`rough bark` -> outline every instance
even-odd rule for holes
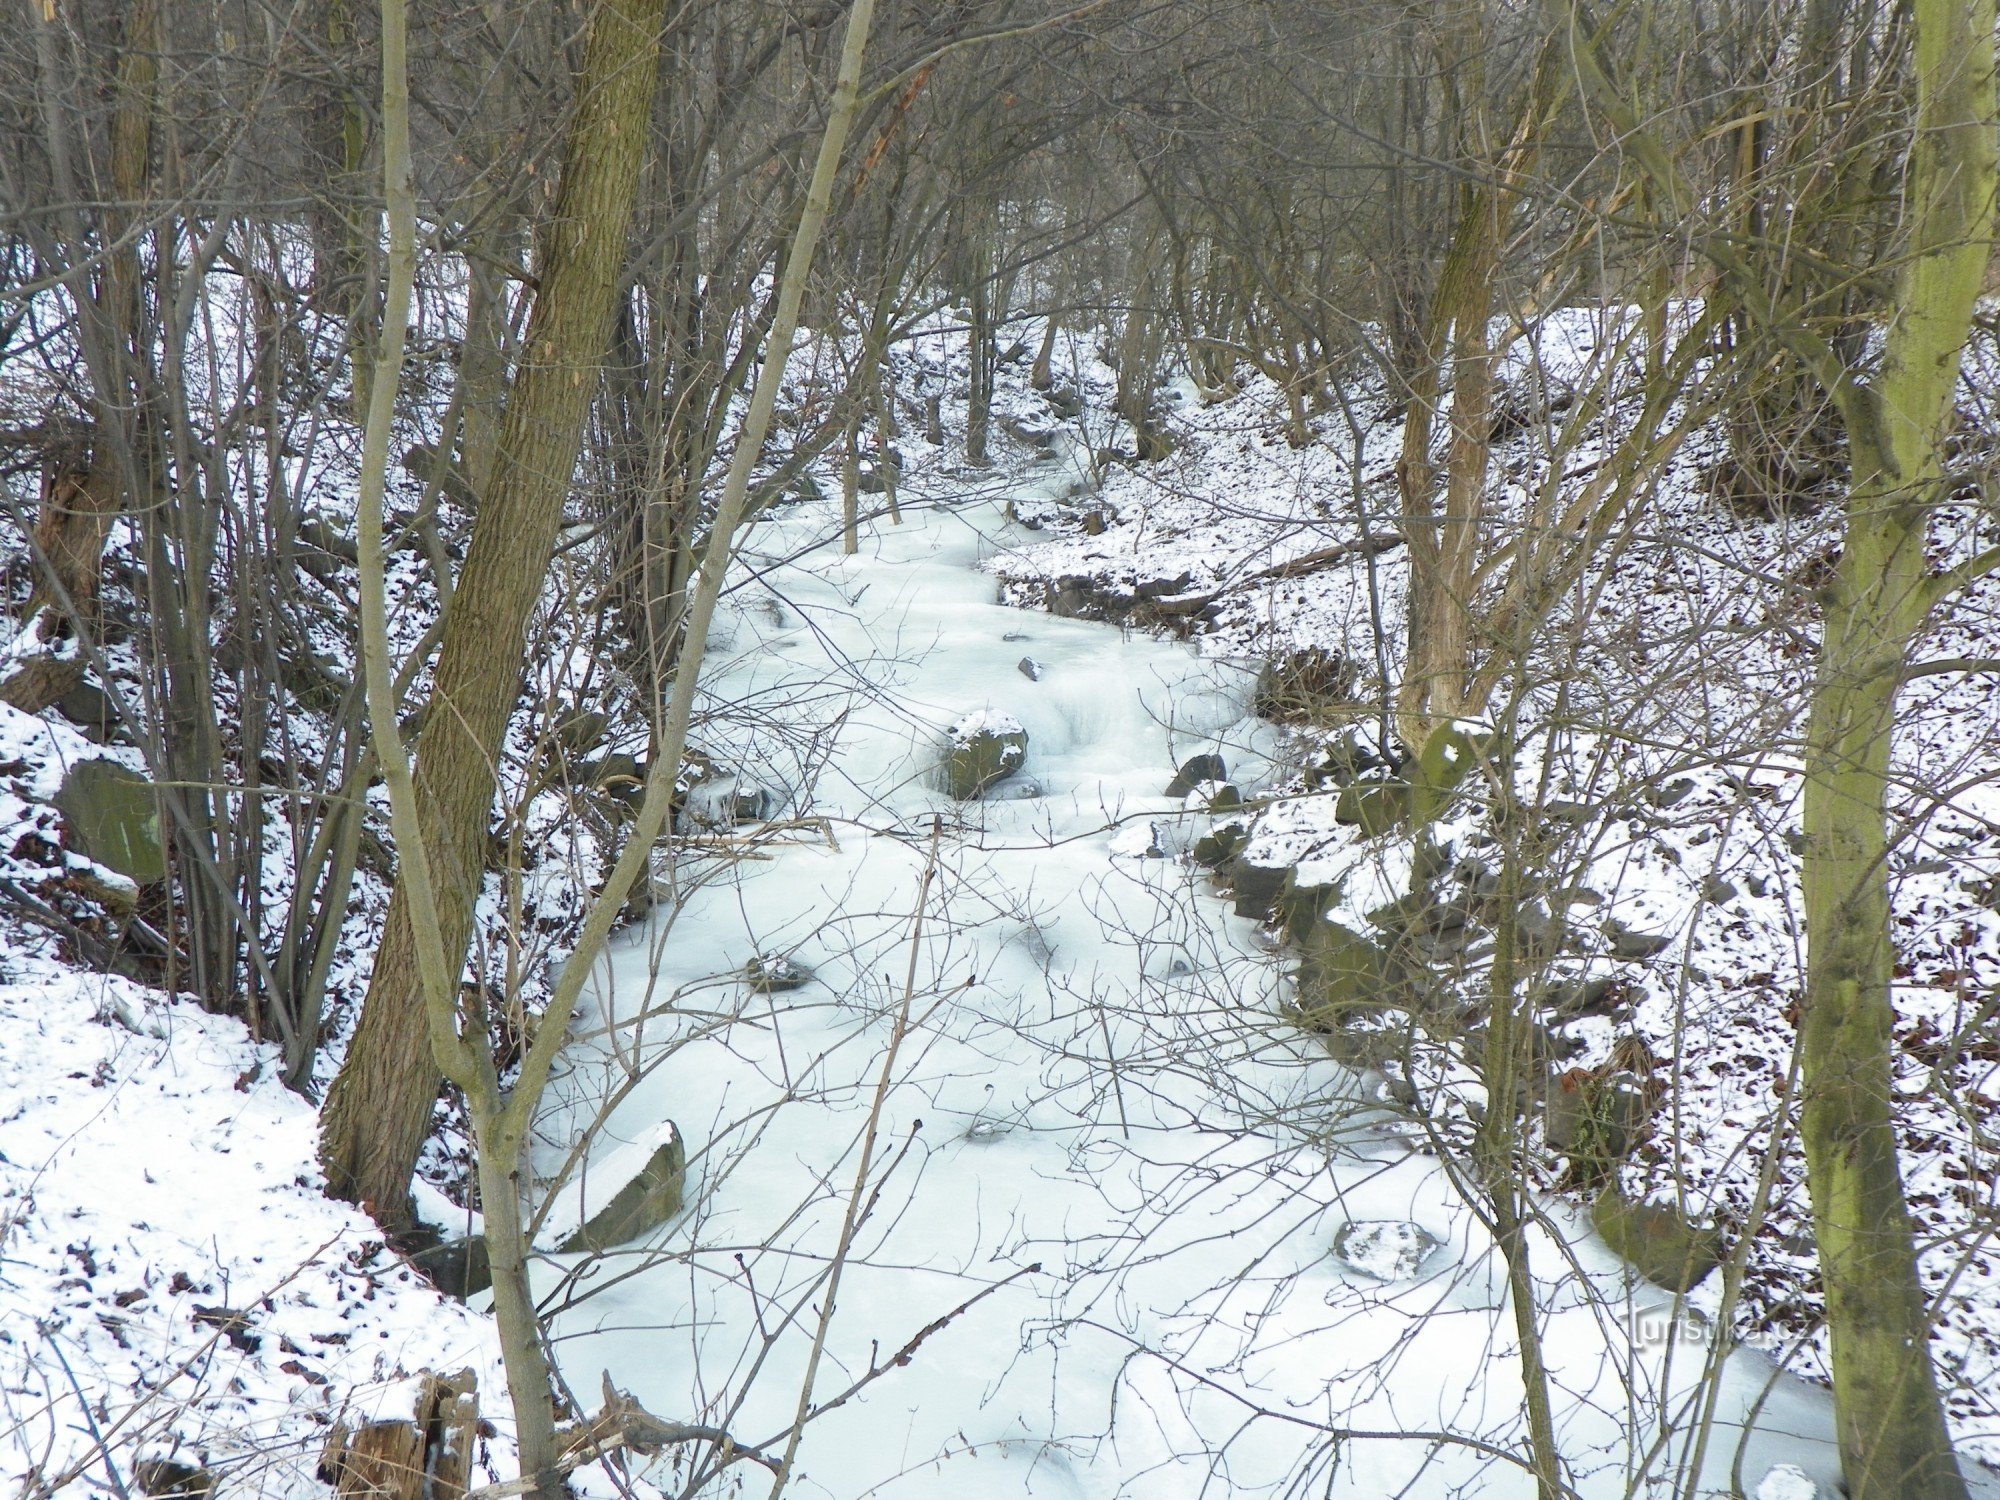
[[[1850,466],[1842,556],[1824,600],[1825,620],[1805,746],[1803,889],[1808,944],[1806,993],[1800,1019],[1801,1132],[1827,1308],[1836,1425],[1847,1492],[1856,1500],[1961,1500],[1967,1490],[1952,1450],[1929,1356],[1929,1322],[1899,1165],[1894,1113],[1894,952],[1888,884],[1888,781],[1896,698],[1912,642],[1927,613],[1958,583],[2000,566],[2000,552],[1931,579],[1922,558],[1926,512],[1943,497],[1942,459],[1963,347],[1994,239],[1996,170],[1994,0],[1913,0],[1916,124],[1902,184],[1904,260],[1888,307],[1879,373],[1860,384],[1839,350],[1808,327],[1778,319],[1759,269],[1731,239],[1715,235],[1701,245],[1731,294],[1771,321],[1787,352],[1833,395],[1848,430]],[[1693,191],[1620,93],[1600,53],[1595,22],[1577,0],[1571,50],[1581,82],[1677,219],[1691,211]]]
[[[1929,1322],[1899,1165],[1894,1119],[1893,946],[1888,879],[1888,790],[1895,703],[1907,652],[1941,590],[1925,575],[1925,517],[1943,495],[1941,451],[1952,421],[1958,365],[1995,230],[1994,6],[1991,0],[1915,0],[1916,131],[1904,185],[1909,253],[1889,318],[1880,373],[1869,388],[1833,383],[1847,419],[1852,467],[1843,552],[1828,598],[1806,748],[1804,891],[1808,943],[1807,988],[1800,1024],[1803,1143],[1826,1297],[1836,1420],[1845,1480],[1855,1500],[1959,1500],[1967,1491],[1951,1447],[1929,1357]]]
[[[557,202],[543,230],[540,283],[504,422],[491,488],[482,504],[440,641],[431,702],[417,748],[417,807],[435,880],[438,919],[449,968],[462,966],[484,863],[496,757],[519,687],[526,625],[547,571],[611,323],[656,76],[662,0],[602,0],[593,13]],[[406,882],[399,879],[360,1023],[323,1114],[321,1151],[331,1190],[392,1223],[407,1217],[410,1176],[429,1125],[440,1076],[428,1044]]]

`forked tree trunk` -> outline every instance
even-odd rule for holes
[[[1904,242],[1894,295],[1882,311],[1883,345],[1877,373],[1862,385],[1837,348],[1804,326],[1783,327],[1787,349],[1837,400],[1849,434],[1850,471],[1842,555],[1828,594],[1805,747],[1803,890],[1807,936],[1806,992],[1799,1025],[1801,1132],[1826,1304],[1836,1425],[1844,1479],[1852,1500],[1962,1500],[1968,1491],[1953,1452],[1930,1358],[1930,1324],[1900,1169],[1895,1128],[1894,947],[1888,886],[1888,794],[1896,695],[1907,674],[1907,654],[1927,615],[1957,586],[2000,566],[2000,548],[1933,578],[1923,557],[1927,515],[1947,494],[1942,463],[1962,353],[1996,231],[1995,0],[1913,0],[1915,122],[1899,192]],[[1592,22],[1579,2],[1569,52],[1584,85],[1667,203],[1689,203],[1690,190],[1604,66]],[[1733,296],[1769,306],[1759,267],[1728,238],[1703,245]]]
[[[1925,575],[1926,515],[1945,493],[1941,455],[1952,421],[1960,357],[1994,236],[1996,170],[1994,0],[1914,0],[1916,126],[1903,189],[1910,252],[1890,313],[1880,371],[1870,388],[1845,387],[1852,471],[1842,555],[1827,603],[1806,748],[1804,893],[1808,946],[1806,997],[1800,1021],[1802,1132],[1827,1309],[1836,1420],[1845,1479],[1853,1500],[1961,1500],[1967,1490],[1952,1451],[1930,1360],[1929,1319],[1899,1165],[1894,1116],[1894,951],[1888,883],[1888,790],[1895,708],[1908,650],[1946,585]]]
[[[663,0],[601,0],[593,11],[558,199],[543,231],[540,283],[504,422],[491,488],[482,502],[441,637],[431,702],[417,748],[418,809],[436,885],[438,917],[448,965],[456,973],[464,961],[485,855],[497,760],[506,724],[519,694],[526,625],[544,581],[605,350],[654,91]],[[322,1115],[321,1153],[332,1193],[365,1206],[386,1224],[406,1220],[411,1178],[441,1078],[427,1037],[406,883],[399,879],[359,1025]]]

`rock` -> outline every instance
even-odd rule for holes
[[[1209,814],[1223,814],[1241,809],[1244,805],[1244,799],[1239,789],[1232,783],[1224,782],[1219,784],[1204,784],[1195,788],[1193,795],[1204,796],[1203,807]]]
[[[1349,1221],[1336,1232],[1332,1248],[1337,1259],[1351,1270],[1380,1282],[1395,1282],[1415,1279],[1444,1246],[1444,1242],[1420,1226],[1403,1220]]]
[[[1614,1014],[1621,1006],[1624,996],[1618,981],[1609,976],[1594,976],[1589,978],[1565,981],[1555,985],[1539,998],[1539,1005],[1559,1021]]]
[[[557,1253],[602,1253],[641,1236],[674,1216],[682,1205],[686,1174],[686,1152],[680,1134],[669,1125],[669,1138],[655,1149],[641,1170],[581,1226],[559,1244]]]
[[[941,768],[944,791],[957,800],[968,800],[1020,770],[1025,761],[1029,735],[1018,721],[1007,715],[981,710],[963,716],[947,728],[948,749]]]
[[[809,968],[784,955],[773,954],[759,956],[751,960],[742,971],[743,979],[753,991],[767,994],[787,992],[802,988],[815,977]]]
[[[152,783],[142,775],[108,759],[90,759],[72,765],[53,801],[62,816],[67,846],[90,859],[145,886],[165,878],[166,866],[156,796]]]
[[[1184,797],[1204,783],[1224,783],[1227,779],[1227,769],[1221,756],[1210,751],[1196,755],[1183,762],[1165,789],[1165,796]]]
[[[121,717],[109,696],[102,688],[86,680],[81,680],[55,701],[55,708],[64,718],[77,727],[94,743],[103,744],[111,742],[122,722]]]
[[[1716,874],[1711,874],[1703,879],[1701,890],[1704,901],[1713,905],[1723,905],[1736,898],[1739,893],[1734,883]]]
[[[1290,876],[1290,866],[1261,866],[1237,857],[1227,867],[1235,899],[1233,909],[1236,915],[1263,921],[1270,918]]]
[[[681,817],[682,826],[689,831],[726,829],[753,822],[766,821],[777,813],[784,800],[777,792],[742,774],[725,774],[697,783],[688,790]]]
[[[1628,961],[1643,961],[1657,956],[1672,946],[1674,941],[1673,937],[1642,933],[1615,919],[1606,921],[1602,929],[1609,943],[1611,955],[1615,958]]]
[[[215,1487],[215,1476],[210,1470],[169,1458],[144,1458],[134,1464],[133,1475],[141,1492],[155,1500],[206,1500]]]
[[[1720,1232],[1713,1228],[1699,1228],[1669,1206],[1629,1202],[1614,1184],[1605,1188],[1593,1203],[1590,1219],[1604,1243],[1643,1276],[1669,1291],[1687,1291],[1721,1263],[1722,1249]]]
[[[1334,812],[1335,820],[1342,825],[1358,827],[1365,837],[1375,837],[1392,829],[1409,815],[1412,803],[1412,790],[1409,782],[1397,777],[1352,782],[1341,790],[1336,800]]]
[[[1066,384],[1055,386],[1043,393],[1043,397],[1051,412],[1059,418],[1067,420],[1080,415],[1085,407],[1083,397],[1072,387]]]
[[[1031,656],[1024,656],[1017,664],[1017,669],[1031,681],[1040,681],[1043,674],[1044,668],[1041,663]]]
[[[1215,871],[1228,863],[1243,846],[1247,838],[1247,831],[1241,823],[1229,823],[1195,840],[1189,855],[1198,865]]]
[[[554,727],[553,734],[556,741],[570,757],[581,757],[589,755],[601,745],[609,728],[609,718],[599,710],[579,709],[560,719]]]
[[[1557,1077],[1545,1105],[1545,1137],[1550,1148],[1571,1158],[1571,1181],[1591,1185],[1605,1182],[1636,1146],[1653,1109],[1654,1096],[1644,1079],[1627,1069],[1606,1073],[1591,1069],[1572,1068]]]
[[[1352,729],[1327,746],[1320,760],[1306,771],[1309,778],[1317,787],[1345,787],[1371,772],[1396,769],[1394,764],[1360,741]]]
[[[492,1285],[486,1240],[482,1234],[443,1242],[412,1254],[408,1262],[445,1295],[463,1302]]]
[[[1660,785],[1650,787],[1646,793],[1647,800],[1657,809],[1671,808],[1695,790],[1695,784],[1691,778],[1679,777]]]
[[[596,789],[635,807],[643,800],[645,769],[634,755],[616,751],[580,767],[581,777]]]
[[[1320,1029],[1336,1029],[1358,1014],[1371,1012],[1382,1003],[1386,986],[1387,956],[1373,942],[1339,923],[1321,920],[1301,938],[1301,961],[1297,983],[1297,1005],[1307,1025]]]

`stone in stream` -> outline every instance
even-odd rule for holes
[[[1025,656],[1017,663],[1017,669],[1031,681],[1039,681],[1045,669],[1041,663],[1031,656]]]
[[[682,811],[681,821],[684,831],[728,829],[747,823],[769,820],[776,815],[784,802],[779,793],[742,774],[728,774],[698,783],[689,789]]]
[[[947,749],[941,767],[942,788],[956,800],[970,800],[1020,770],[1026,759],[1028,736],[1023,726],[1010,716],[983,709],[961,716],[946,729]]]
[[[1606,1187],[1593,1203],[1590,1220],[1605,1244],[1644,1277],[1669,1291],[1682,1292],[1691,1288],[1722,1262],[1722,1240],[1718,1229],[1698,1227],[1670,1206],[1631,1202],[1613,1185]]]
[[[1165,796],[1185,797],[1203,783],[1226,783],[1228,773],[1221,755],[1209,752],[1196,755],[1183,762],[1165,789]]]
[[[1392,1283],[1416,1279],[1445,1243],[1420,1226],[1403,1220],[1366,1220],[1344,1223],[1336,1233],[1332,1248],[1337,1259],[1349,1269],[1377,1281]]]
[[[79,854],[143,886],[163,879],[167,872],[154,787],[145,776],[109,759],[90,759],[72,765],[53,801],[62,817],[66,845]]]
[[[638,1172],[557,1246],[558,1254],[601,1253],[636,1239],[674,1216],[682,1205],[686,1176],[686,1155],[683,1140],[670,1122],[663,1126],[664,1139],[652,1152]]]
[[[812,980],[813,974],[809,968],[782,954],[769,954],[756,957],[745,966],[742,977],[750,989],[758,993],[771,994],[793,991],[803,987]]]

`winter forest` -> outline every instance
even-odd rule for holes
[[[1997,1500],[2000,1458],[2000,116],[1992,0],[0,0],[0,1493],[12,1500],[1334,1500]]]

